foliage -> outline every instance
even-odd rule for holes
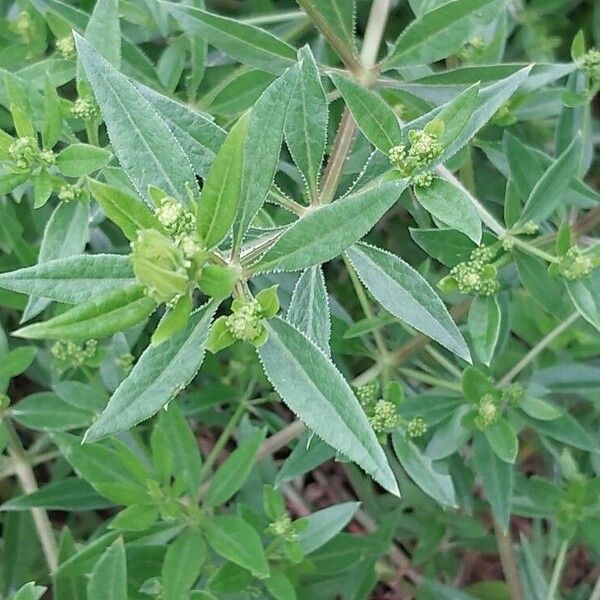
[[[323,0],[223,2],[8,0],[1,4],[0,79],[0,452],[2,547],[0,595],[13,600],[37,599],[48,593],[59,600],[98,599],[372,598],[395,597],[487,599],[600,598],[600,584],[589,578],[600,552],[600,412],[600,264],[596,101],[600,78],[600,4],[584,0],[407,0]],[[501,565],[494,577],[469,576],[466,564],[486,554]],[[585,572],[562,577],[576,549],[585,557]]]

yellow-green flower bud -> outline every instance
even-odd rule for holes
[[[408,422],[407,427],[407,434],[409,438],[418,438],[424,435],[427,431],[427,425],[425,421],[422,417],[415,417]]]
[[[196,226],[196,220],[194,214],[189,211],[176,199],[168,196],[163,196],[159,201],[158,205],[155,210],[155,214],[158,220],[169,233],[173,235],[180,235],[193,232]]]
[[[484,429],[496,421],[499,416],[499,410],[495,403],[494,398],[492,395],[488,393],[481,398],[478,405],[477,415],[474,421],[476,426],[480,429]]]
[[[502,400],[512,405],[518,405],[525,395],[525,391],[522,385],[518,383],[513,383],[509,385],[502,389]]]
[[[76,367],[80,366],[95,356],[97,349],[97,341],[93,338],[81,344],[77,343],[71,340],[59,340],[54,343],[50,349],[50,352],[54,358],[63,368]]]
[[[27,171],[38,165],[40,153],[38,145],[35,139],[31,137],[21,137],[12,142],[8,149],[8,153],[16,170],[21,171]]]
[[[73,36],[69,34],[67,36],[60,38],[56,40],[56,48],[57,52],[61,55],[63,59],[69,59],[75,56],[75,45],[74,41]]]
[[[410,148],[408,152],[408,156],[413,159],[417,166],[424,166],[439,156],[442,152],[442,148],[435,135],[428,133],[423,130],[411,130],[408,134],[410,144]]]
[[[58,192],[58,197],[61,201],[68,202],[80,200],[84,196],[84,192],[82,188],[76,185],[66,184],[61,186]]]
[[[375,433],[381,433],[398,426],[400,422],[400,418],[396,411],[396,406],[391,402],[384,400],[378,400],[374,406],[372,415],[368,418]]]
[[[388,155],[390,162],[395,166],[401,167],[403,164],[406,157],[406,151],[404,146],[394,146],[389,150]]]
[[[422,172],[424,173],[419,173],[413,176],[413,184],[418,187],[429,187],[433,182],[433,174],[430,172]]]
[[[84,96],[76,99],[71,109],[71,114],[73,117],[88,121],[100,118],[100,110],[94,99],[90,96]]]
[[[573,245],[562,258],[558,268],[565,279],[572,281],[588,276],[590,274],[594,267],[591,257],[584,255],[579,247]]]
[[[135,275],[139,283],[146,288],[147,294],[157,302],[171,304],[188,291],[188,274],[186,270],[186,260],[182,252],[172,240],[159,232],[154,230],[143,230],[139,232],[137,240],[131,244],[132,249],[131,258]]]
[[[270,524],[267,530],[272,535],[284,539],[285,541],[292,542],[298,540],[298,534],[295,529],[292,521],[288,514],[283,514]]]
[[[256,299],[252,299],[242,305],[235,307],[233,313],[227,317],[226,325],[233,338],[238,340],[253,341],[257,340],[265,331],[261,321],[262,317],[262,312],[260,304]]]
[[[131,353],[124,353],[114,359],[115,365],[120,368],[127,373],[131,371],[133,367],[134,357]]]
[[[380,391],[378,381],[374,380],[355,389],[355,394],[361,405],[367,411],[373,408],[379,397]]]

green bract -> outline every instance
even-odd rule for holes
[[[597,159],[600,80],[600,6],[590,0],[291,0],[166,2],[158,0],[4,0],[0,22],[0,599],[108,600],[377,599],[600,599],[595,559],[600,553],[600,336],[600,163]]]

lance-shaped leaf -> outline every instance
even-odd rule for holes
[[[118,69],[120,65],[121,55],[121,35],[119,19],[119,4],[118,0],[98,0],[94,7],[92,14],[87,24],[84,35],[85,39],[103,55],[112,65]]]
[[[122,166],[141,195],[147,197],[149,185],[153,185],[178,198],[183,202],[187,202],[189,189],[193,191],[197,186],[192,166],[183,149],[164,121],[157,113],[146,99],[128,79],[120,73],[87,42],[75,34],[78,51],[87,76],[102,112],[114,150]]]
[[[74,304],[88,300],[113,289],[133,286],[136,282],[131,264],[127,256],[102,254],[76,256],[48,261],[34,266],[0,274],[0,288],[70,304]]]
[[[502,313],[501,305],[497,296],[496,295],[487,297],[479,296],[474,298],[470,308],[468,319],[468,328],[475,356],[484,364],[489,366],[493,357],[501,335]]]
[[[125,550],[125,546],[122,538],[118,538],[104,553],[97,562],[94,567],[89,580],[87,590],[87,598],[90,600],[127,600],[127,566]]]
[[[246,114],[235,124],[226,138],[208,172],[200,198],[197,210],[197,220],[198,230],[204,242],[206,248],[210,249],[218,245],[226,235],[234,220],[237,212],[240,196],[244,157],[243,153],[248,129],[250,115]]]
[[[519,219],[519,223],[523,224],[531,221],[539,223],[549,217],[561,203],[573,177],[577,174],[581,158],[581,137],[577,135],[560,156],[545,172],[537,182],[532,190]]]
[[[90,179],[88,185],[91,193],[103,210],[106,216],[118,226],[129,240],[135,240],[140,229],[151,229],[162,230],[162,226],[151,210],[135,196],[115,187]]]
[[[414,190],[418,202],[434,217],[446,225],[466,235],[477,244],[481,242],[482,230],[481,221],[474,205],[465,191],[444,179],[435,177],[429,186],[415,186]]]
[[[257,272],[272,270],[301,270],[333,259],[368,232],[394,203],[408,184],[406,179],[397,179],[381,183],[332,203],[306,213],[289,227],[253,268]]]
[[[240,202],[240,207],[234,228],[234,246],[239,247],[248,226],[264,202],[273,182],[277,168],[282,144],[284,127],[290,101],[295,89],[298,77],[298,69],[294,68],[289,70],[271,84],[259,98],[252,109],[248,133],[244,149],[244,161]]]
[[[80,254],[84,249],[88,239],[88,227],[89,209],[87,204],[80,202],[60,203],[50,217],[45,229],[38,257],[38,264],[45,263],[51,260],[63,258]],[[51,299],[31,297],[25,309],[21,322],[27,321],[40,313],[50,304]]]
[[[360,243],[353,246],[348,250],[348,255],[359,277],[376,300],[390,313],[439,343],[465,360],[470,361],[470,355],[467,345],[443,303],[436,293],[422,276],[408,264],[398,257],[381,249]]]
[[[373,145],[386,154],[390,148],[402,142],[401,128],[397,117],[392,109],[377,93],[359,85],[347,77],[336,74],[330,74],[331,79],[342,96],[361,131]]]
[[[382,66],[383,70],[401,66],[428,64],[447,57],[463,47],[472,36],[474,31],[479,31],[505,9],[506,0],[453,0],[425,14],[419,19],[412,22],[400,35]]]
[[[286,319],[320,347],[326,354],[330,355],[329,342],[331,332],[330,309],[324,277],[320,266],[313,266],[302,273],[294,289],[288,310]]]
[[[167,125],[189,159],[196,173],[205,177],[227,133],[215,123],[211,116],[193,109],[161,94],[152,89],[133,80],[129,80],[150,104]]]
[[[398,459],[410,477],[421,490],[444,506],[457,507],[456,495],[452,479],[447,473],[438,472],[432,460],[418,449],[413,442],[405,438],[404,434],[396,430],[392,436],[393,447]]]
[[[156,302],[147,296],[143,287],[138,285],[122,289],[116,288],[90,299],[47,321],[32,324],[15,331],[13,335],[28,339],[82,339],[101,338],[126,329],[141,322],[151,314],[156,308]]]
[[[396,481],[380,445],[353,391],[328,357],[310,340],[293,326],[276,317],[264,323],[269,335],[267,342],[257,350],[267,376],[284,401],[297,416],[324,441],[359,465],[387,490],[394,494],[399,495]]]
[[[315,25],[323,34],[337,52],[341,47],[352,53],[356,53],[356,45],[354,36],[356,12],[355,0],[303,0],[299,3],[309,16]]]
[[[213,301],[193,313],[186,328],[159,346],[151,346],[146,349],[127,378],[116,389],[105,410],[85,434],[85,441],[90,442],[127,429],[150,417],[171,400],[179,390],[187,386],[196,374],[202,363],[204,355],[204,346],[216,305]]]
[[[311,197],[315,198],[317,194],[317,183],[324,152],[327,135],[328,113],[327,97],[321,83],[319,71],[309,47],[306,46],[299,51],[298,56],[301,62],[298,81],[295,92],[292,96],[285,124],[285,138],[294,162],[304,177]]]
[[[571,281],[564,281],[570,297],[581,316],[598,330],[600,331],[600,268],[596,268],[589,276]]]
[[[296,56],[294,48],[270,33],[260,28],[185,5],[166,2],[164,4],[175,18],[181,22],[182,26],[188,33],[192,33],[240,62],[277,75],[294,64]]]
[[[505,533],[509,524],[513,485],[513,466],[498,458],[482,433],[476,433],[473,442],[473,462],[493,514]]]

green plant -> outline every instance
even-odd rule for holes
[[[48,587],[55,599],[382,598],[387,591],[403,598],[600,598],[600,584],[589,578],[600,549],[598,398],[600,387],[600,257],[594,100],[600,88],[599,5],[586,1],[414,0],[396,6],[388,0],[253,1],[226,17],[228,2],[205,2],[26,0],[2,3],[0,293],[2,310],[0,430],[3,544],[2,593],[16,600],[40,598]],[[575,547],[584,553],[587,569],[575,583],[561,579]],[[485,553],[497,558],[497,573],[480,579],[466,572]]]

